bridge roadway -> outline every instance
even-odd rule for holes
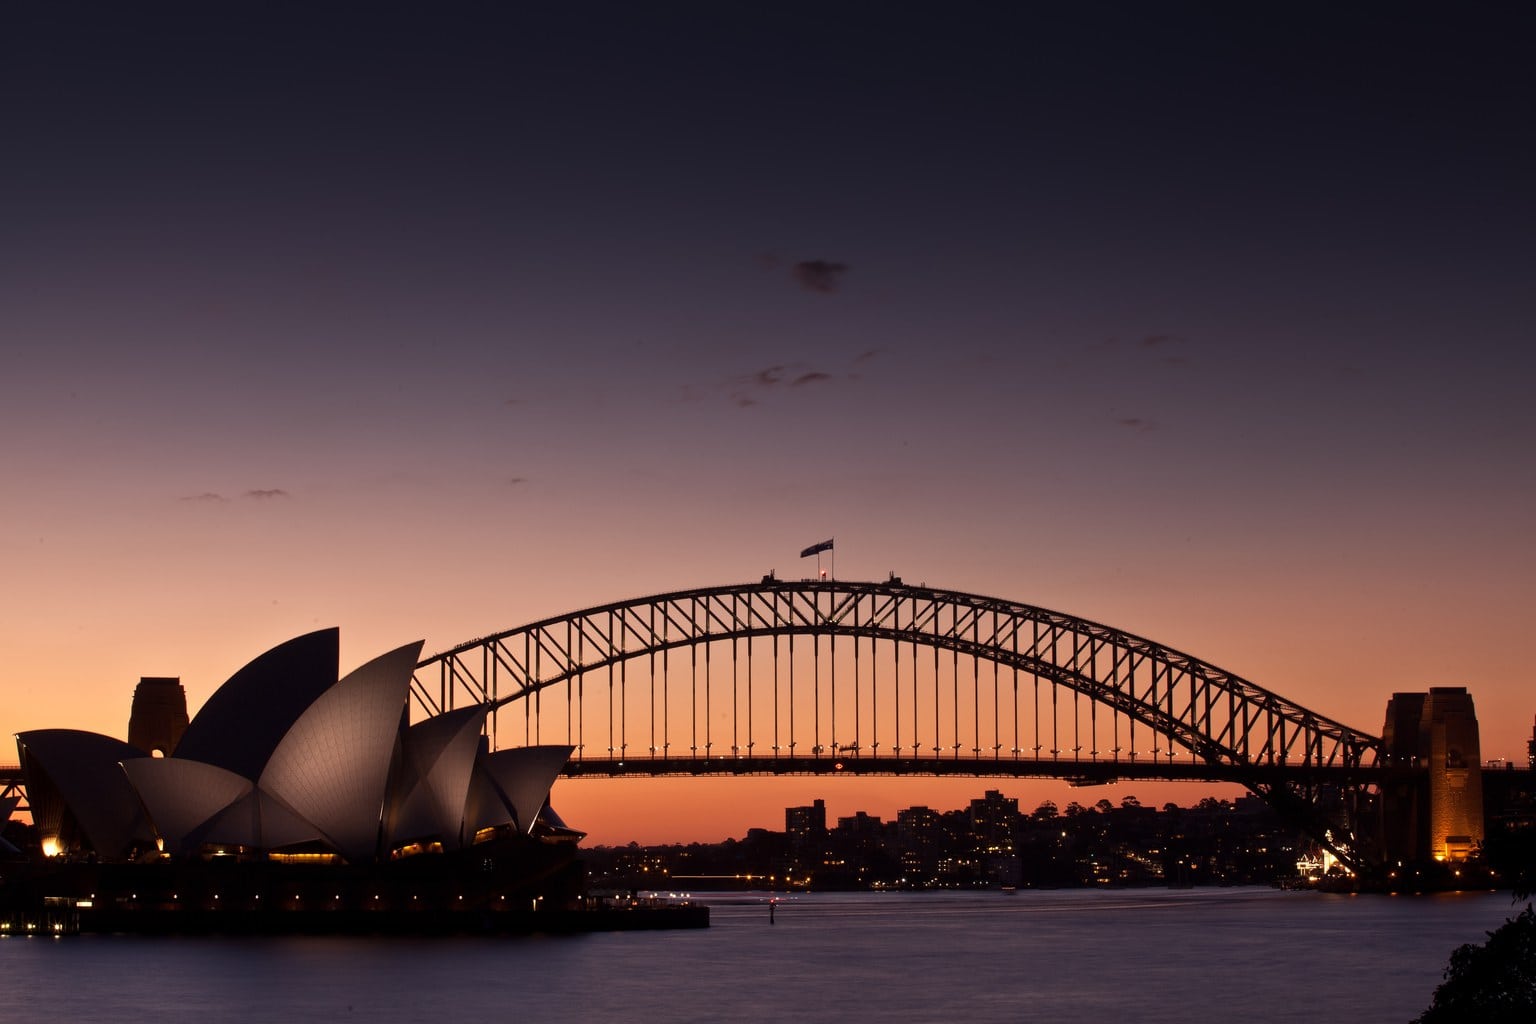
[[[644,757],[624,759],[586,758],[569,762],[562,774],[567,777],[832,775],[1006,778],[1052,778],[1083,785],[1100,785],[1123,781],[1215,781],[1241,783],[1255,777],[1292,782],[1300,780],[1319,785],[1377,784],[1395,777],[1411,777],[1412,769],[1357,766],[1288,767],[1283,765],[1238,767],[1185,762],[1115,761],[1086,761],[981,757],[959,758],[828,755],[804,757]],[[19,765],[0,765],[0,798],[24,794],[24,778]]]
[[[1240,773],[1229,766],[1182,762],[1037,760],[1005,758],[910,758],[904,757],[814,756],[782,757],[585,759],[569,763],[563,773],[566,777],[759,776],[816,775],[1008,778],[1052,778],[1083,786],[1102,785],[1125,781],[1215,781],[1242,784],[1256,776],[1269,782],[1296,782],[1298,769],[1282,766],[1254,766]],[[1414,769],[1373,766],[1301,768],[1301,778],[1315,786],[1374,785],[1419,774]],[[1482,774],[1490,816],[1525,792],[1536,789],[1536,769],[1487,767]],[[18,795],[25,802],[24,779],[19,765],[0,764],[0,799]]]
[[[1393,778],[1414,776],[1413,769],[1366,766],[1304,766],[1270,765],[1242,766],[1187,762],[1172,762],[973,757],[822,756],[731,757],[643,757],[623,759],[585,758],[569,762],[562,774],[567,777],[750,776],[817,775],[1010,778],[1044,778],[1064,780],[1074,785],[1102,785],[1124,781],[1214,781],[1247,785],[1254,781],[1291,785],[1336,786],[1376,785]]]

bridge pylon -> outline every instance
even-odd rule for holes
[[[1465,861],[1477,851],[1485,837],[1479,733],[1472,697],[1464,687],[1434,687],[1425,692],[1396,692],[1388,702],[1383,733],[1383,760],[1389,771],[1382,784],[1380,837],[1382,858],[1388,862]]]

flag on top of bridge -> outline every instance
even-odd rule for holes
[[[803,558],[818,554],[823,551],[832,550],[834,545],[833,540],[829,539],[825,541],[808,547],[800,551],[800,557]]]

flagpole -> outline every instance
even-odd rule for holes
[[[833,539],[829,539],[819,544],[811,545],[800,552],[800,558],[810,557],[813,553],[817,559],[817,579],[835,578],[835,558],[834,543]],[[822,566],[822,555],[823,551],[834,551],[834,553],[830,558],[830,577],[824,574]]]

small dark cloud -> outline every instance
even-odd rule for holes
[[[289,492],[282,489],[252,489],[244,492],[243,497],[254,500],[263,501],[278,499],[285,499],[290,497]]]
[[[883,353],[883,350],[879,348],[871,348],[860,353],[854,357],[853,362],[856,365],[863,364],[872,361]]]
[[[1156,424],[1150,420],[1138,417],[1125,417],[1117,420],[1118,424],[1126,428],[1139,432],[1149,432],[1156,429]]]
[[[230,500],[220,494],[212,492],[205,492],[200,494],[183,496],[177,499],[182,502],[197,503],[224,503]]]
[[[1173,334],[1160,333],[1144,336],[1139,343],[1141,348],[1161,354],[1161,362],[1165,365],[1173,367],[1184,367],[1190,365],[1190,359],[1183,353],[1187,345],[1186,338]]]
[[[799,285],[807,290],[819,293],[828,294],[838,290],[842,277],[850,268],[847,264],[818,259],[797,262],[792,269],[792,276]]]
[[[787,369],[783,364],[775,364],[732,379],[726,383],[730,393],[730,399],[736,406],[744,408],[757,404],[757,399],[752,395],[777,388],[784,380]]]
[[[1183,368],[1193,364],[1189,354],[1190,344],[1188,339],[1180,335],[1169,333],[1153,333],[1144,335],[1133,341],[1126,341],[1114,336],[1106,337],[1086,345],[1085,351],[1097,359],[1124,359],[1151,360],[1168,367]],[[1079,365],[1076,361],[1070,360],[1060,365],[1068,367]]]
[[[509,485],[514,486],[520,485],[527,482],[528,478],[521,476],[514,476],[509,479]]]
[[[734,405],[741,408],[747,408],[755,405],[775,391],[826,382],[857,381],[859,375],[849,372],[828,372],[792,363],[770,365],[743,375],[728,379],[721,385]],[[877,350],[871,350],[860,358],[872,357]]]

